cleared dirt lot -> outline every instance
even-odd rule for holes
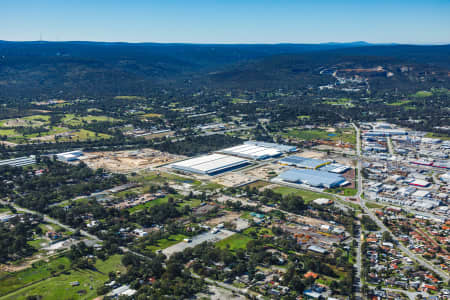
[[[126,173],[159,166],[165,164],[170,163],[183,158],[183,156],[175,155],[148,148],[144,148],[146,149],[124,151],[92,152],[87,154],[87,158],[83,160],[88,166],[95,169],[100,168],[113,172],[120,173]]]
[[[207,241],[212,242],[217,242],[230,236],[234,234],[234,232],[224,229],[223,229],[218,232],[214,234],[210,231],[200,234],[192,238],[192,242],[188,243],[184,241],[174,245],[167,248],[162,251],[164,255],[168,256],[168,257],[175,253],[180,252],[188,248],[194,247],[202,243]]]
[[[212,181],[227,187],[233,187],[250,183],[256,180],[257,180],[257,178],[250,176],[240,174],[238,173],[230,172],[223,175],[224,176],[217,177],[214,179]]]

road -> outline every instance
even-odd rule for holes
[[[412,252],[400,243],[396,237],[374,214],[371,210],[366,207],[365,200],[361,196],[363,192],[363,182],[361,174],[362,165],[361,148],[361,141],[360,130],[353,122],[352,124],[357,133],[357,155],[358,159],[357,168],[358,186],[357,199],[359,199],[361,207],[366,214],[380,227],[382,232],[390,232],[393,237],[396,241],[398,247],[412,259],[424,267],[438,274],[446,281],[450,280],[450,276],[439,268],[431,264],[424,259],[418,256]]]
[[[14,207],[17,211],[42,216],[45,222],[54,224],[55,225],[59,226],[69,231],[74,232],[77,230],[56,220],[52,218],[45,214],[43,214],[39,212],[27,209],[19,206],[13,203],[8,202],[1,200],[0,199],[0,203],[1,203],[5,205],[10,205]],[[87,237],[93,240],[100,241],[101,241],[98,237],[87,232],[83,230],[79,230],[82,235]]]
[[[240,294],[247,297],[247,295],[250,295],[256,296],[260,295],[252,291],[246,289],[242,289],[226,283],[220,281],[216,281],[209,278],[201,277],[193,272],[191,273],[193,277],[198,279],[203,278],[207,283],[219,286],[223,288]]]

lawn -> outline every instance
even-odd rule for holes
[[[333,197],[329,195],[319,193],[311,191],[293,188],[291,187],[278,187],[272,190],[275,192],[281,194],[284,196],[291,194],[302,197],[306,203],[308,203],[318,198],[322,198],[333,199]]]
[[[384,207],[384,205],[382,205],[375,203],[371,202],[367,202],[365,203],[368,208],[371,209],[379,209]]]
[[[436,133],[429,132],[424,136],[426,137],[433,138],[437,138],[443,140],[450,140],[450,136],[449,135]]]
[[[176,175],[162,172],[150,172],[148,173],[140,174],[132,178],[132,180],[136,180],[141,183],[147,183],[151,182],[162,183],[173,181],[181,183],[185,183],[192,184],[196,186],[200,186],[202,182],[190,178]]]
[[[83,129],[82,129],[74,131],[71,135],[71,137],[62,137],[57,140],[62,141],[74,141],[72,140],[79,141],[92,140],[107,139],[111,138],[111,136],[107,134],[102,133],[98,133],[91,131]]]
[[[154,113],[147,113],[141,116],[143,118],[162,118],[163,116],[162,114]]]
[[[140,96],[115,96],[114,99],[119,100],[144,100],[147,98]]]
[[[237,233],[233,235],[216,243],[216,245],[220,248],[224,249],[228,248],[231,250],[241,249],[245,249],[247,245],[252,239],[252,238],[244,234]]]
[[[417,92],[413,95],[413,96],[417,98],[423,98],[427,97],[432,96],[432,92],[428,91],[419,91]]]
[[[61,270],[58,266],[61,265],[65,267],[62,270],[66,270],[70,268],[70,260],[66,257],[62,257],[51,260],[48,264],[44,261],[35,262],[32,267],[16,273],[0,273],[0,296],[1,296],[18,289],[23,286],[52,276],[52,272],[60,272]]]
[[[166,239],[164,239],[158,240],[158,244],[156,245],[147,246],[146,248],[152,251],[162,250],[180,242],[184,240],[188,236],[181,234],[174,234],[176,235],[171,235]]]
[[[32,115],[34,116],[29,116],[20,118],[10,119],[0,120],[0,126],[5,127],[36,127],[41,126],[48,125],[50,117],[51,116],[45,115]]]
[[[339,99],[328,100],[323,103],[325,104],[332,105],[346,106],[351,107],[355,106],[352,104],[352,100],[348,98],[341,98]]]
[[[392,106],[399,106],[407,104],[411,102],[411,100],[403,100],[399,101],[390,103],[387,103],[387,105]]]
[[[118,120],[114,118],[106,116],[94,116],[92,115],[82,116],[71,114],[66,114],[62,119],[61,121],[65,124],[71,126],[79,126],[84,124],[88,124],[94,122],[117,122]]]
[[[345,196],[355,196],[357,193],[357,189],[355,188],[335,188],[331,189],[326,189],[324,190],[325,192],[337,194]]]
[[[168,196],[166,196],[164,197],[155,199],[155,200],[147,202],[148,203],[138,205],[128,209],[128,210],[130,213],[134,213],[138,211],[142,210],[146,208],[150,208],[160,204],[167,203],[168,201]]]
[[[56,300],[65,299],[93,299],[96,295],[96,289],[104,284],[108,279],[108,273],[112,271],[126,271],[125,267],[121,264],[122,255],[114,255],[104,261],[98,260],[95,265],[97,271],[89,270],[71,270],[67,273],[52,277],[19,290],[1,299],[25,299],[29,296],[34,295],[39,295],[46,299]],[[73,288],[70,283],[75,281],[79,281],[80,285]]]

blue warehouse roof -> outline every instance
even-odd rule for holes
[[[280,178],[285,181],[295,183],[301,183],[310,185],[316,187],[327,187],[325,188],[337,187],[347,181],[343,176],[337,174],[331,173],[324,171],[313,170],[307,169],[291,169],[280,174]]]
[[[282,164],[292,165],[297,167],[315,169],[321,166],[331,163],[331,161],[318,159],[308,158],[297,156],[290,156],[285,158],[284,158],[279,161]]]

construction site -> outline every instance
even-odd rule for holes
[[[116,173],[129,173],[153,168],[177,161],[186,158],[183,156],[171,154],[148,148],[136,150],[117,151],[95,152],[85,153],[86,155],[83,161],[90,167],[94,169],[102,168],[108,171]]]

